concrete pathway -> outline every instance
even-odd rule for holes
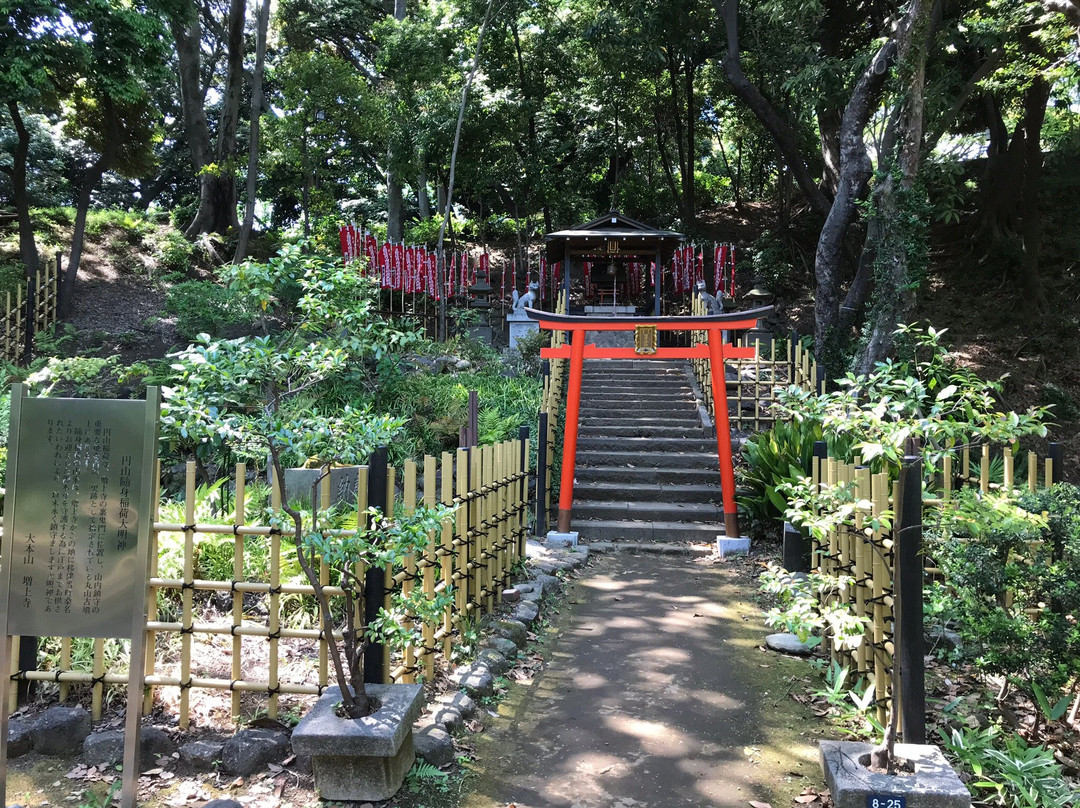
[[[461,803],[468,808],[514,805],[518,808],[628,808],[632,806],[746,806],[751,800],[786,808],[805,785],[821,785],[813,739],[806,737],[807,709],[790,698],[795,679],[809,675],[806,663],[761,650],[764,632],[759,610],[751,601],[750,585],[725,564],[703,564],[685,556],[614,553],[596,558],[567,589],[565,605],[551,623],[550,638],[540,650],[549,663],[531,683],[515,685],[485,732],[474,738],[476,760],[484,769],[473,782],[473,793]]]

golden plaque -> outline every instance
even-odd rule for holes
[[[634,331],[634,339],[635,353],[639,355],[652,355],[657,353],[658,338],[657,337],[657,326],[653,324],[644,324],[640,325],[636,325]]]

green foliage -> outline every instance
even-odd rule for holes
[[[1076,400],[1067,390],[1053,383],[1047,383],[1042,390],[1040,404],[1049,409],[1052,417],[1056,420],[1067,421],[1074,421],[1080,418],[1080,405]]]
[[[50,357],[42,364],[35,363],[35,369],[25,378],[29,394],[40,396],[62,395],[67,397],[90,398],[108,397],[108,393],[114,390],[119,363],[119,356],[101,357],[75,356],[66,358]]]
[[[1005,677],[1024,692],[1038,710],[1037,684],[1044,694],[1056,692],[1080,672],[1080,633],[1073,618],[1080,611],[1080,489],[1063,484],[1013,500],[1009,494],[982,495],[966,490],[959,492],[952,506],[944,509],[926,534],[932,552],[944,574],[946,585],[956,601],[952,620],[963,641],[964,651],[980,670]]]
[[[761,524],[783,518],[788,504],[777,486],[794,482],[810,473],[814,442],[822,439],[821,424],[810,420],[777,421],[771,429],[751,436],[743,446],[742,452],[746,465],[740,468],[740,484],[752,490],[751,495],[741,498],[740,504],[746,507],[755,523]]]
[[[778,295],[792,290],[795,271],[790,246],[774,232],[766,231],[754,242],[749,252],[749,257],[755,278],[768,290]]]
[[[516,369],[518,373],[524,376],[538,377],[542,369],[542,359],[540,353],[543,347],[548,347],[550,336],[548,332],[539,329],[531,333],[525,334],[517,339],[515,348],[517,352]]]
[[[35,332],[34,337],[35,355],[40,356],[56,357],[69,356],[78,336],[75,326],[70,323],[55,323],[47,329]]]
[[[21,287],[25,296],[26,282],[26,274],[22,262],[16,261],[0,260],[0,299],[4,299],[5,294],[11,294],[13,299]]]
[[[186,340],[193,340],[202,333],[217,338],[227,326],[251,321],[253,317],[251,311],[245,308],[236,294],[231,290],[211,281],[187,281],[175,285],[168,290],[164,306],[165,311],[176,316],[176,332]]]
[[[928,468],[936,465],[943,455],[969,443],[1009,444],[1027,435],[1046,436],[1046,408],[1031,408],[1023,413],[1000,411],[995,394],[1001,391],[1001,380],[987,382],[959,364],[948,354],[941,342],[942,331],[905,326],[897,330],[899,358],[877,363],[870,374],[850,374],[837,381],[837,391],[819,395],[792,386],[778,393],[779,411],[796,420],[807,420],[820,424],[832,457],[851,462],[857,456],[877,470],[898,463],[906,453],[909,439],[919,439]]]
[[[775,598],[777,604],[764,613],[767,626],[781,628],[798,636],[801,641],[817,645],[826,633],[836,647],[855,649],[861,644],[865,629],[865,619],[852,614],[848,606],[839,601],[839,595],[854,583],[851,576],[833,576],[810,573],[804,576],[791,573],[774,564],[769,564],[759,579],[759,587],[762,592]]]
[[[1003,732],[997,725],[985,729],[955,728],[948,733],[939,729],[943,748],[971,777],[968,788],[980,803],[1012,808],[1064,808],[1077,803],[1080,794],[1072,790],[1064,779],[1061,765],[1055,760],[1053,750],[1037,746],[1029,746],[1025,740],[1016,734]]]
[[[180,231],[168,228],[156,236],[153,254],[159,274],[178,273],[185,275],[190,271],[194,262],[195,247]]]
[[[449,793],[450,786],[449,779],[449,774],[422,760],[417,760],[406,775],[405,782],[407,788],[414,794],[421,794],[432,791],[442,794]]]

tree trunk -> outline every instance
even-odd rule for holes
[[[419,215],[421,220],[427,220],[431,215],[431,209],[430,200],[428,192],[428,182],[426,170],[426,161],[423,154],[419,154],[418,159],[419,167],[418,171],[417,190],[417,199]]]
[[[830,375],[838,375],[842,364],[841,360],[849,335],[839,332],[841,265],[847,233],[858,212],[857,203],[864,193],[873,169],[862,134],[875,107],[889,69],[889,64],[897,49],[897,39],[890,39],[884,43],[859,79],[845,108],[840,129],[841,172],[837,195],[829,211],[819,237],[815,259],[815,338],[818,357]],[[902,36],[903,22],[897,36]]]
[[[1041,244],[1041,213],[1039,205],[1039,194],[1043,163],[1041,131],[1050,94],[1050,85],[1041,75],[1036,77],[1024,96],[1024,173],[1021,196],[1023,254],[1020,270],[1020,281],[1023,292],[1024,306],[1034,310],[1040,310],[1046,307],[1045,295],[1039,272],[1039,263]]]
[[[29,210],[29,201],[26,172],[30,140],[30,136],[16,101],[8,100],[7,107],[18,137],[11,170],[7,172],[11,178],[19,233],[20,255],[28,278],[33,278],[39,269],[39,257]]]
[[[113,103],[106,96],[102,101],[103,118],[107,128],[103,142],[103,150],[100,156],[86,171],[79,194],[70,255],[67,268],[62,277],[59,292],[58,308],[60,316],[65,318],[70,316],[74,307],[74,295],[78,270],[80,265],[84,242],[86,221],[92,194],[104,173],[112,166],[119,148],[120,129]]]
[[[792,126],[780,116],[757,87],[746,76],[742,67],[739,49],[738,22],[739,0],[714,0],[714,4],[726,30],[727,54],[722,61],[723,70],[736,95],[745,103],[773,139],[777,149],[792,171],[795,180],[815,211],[824,217],[829,215],[830,203],[813,178],[798,144],[798,138]]]
[[[692,226],[696,219],[695,178],[696,156],[695,128],[699,116],[696,109],[694,89],[694,81],[696,70],[692,62],[688,60],[685,66],[686,126],[687,155],[686,168],[683,183],[685,220],[687,224]]]
[[[392,167],[394,159],[393,148],[388,148],[386,177],[387,187],[387,239],[395,244],[403,241],[403,188]],[[398,21],[405,21],[407,14],[407,0],[394,0],[394,19]]]
[[[261,117],[263,96],[262,88],[268,25],[270,13],[270,0],[263,0],[259,13],[257,24],[256,62],[251,82],[251,102],[248,167],[246,181],[246,201],[244,219],[241,227],[233,263],[238,263],[246,257],[251,233],[253,227],[256,200]]]

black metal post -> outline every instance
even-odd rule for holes
[[[369,460],[369,472],[367,489],[369,506],[385,510],[387,499],[387,486],[388,456],[387,447],[383,446],[377,448]],[[378,617],[379,611],[383,607],[386,591],[385,571],[381,568],[372,568],[367,570],[365,576],[364,601],[365,623],[369,624]],[[383,668],[384,649],[381,643],[371,643],[364,652],[364,683],[380,684],[384,683],[385,672]]]
[[[895,658],[899,672],[900,693],[904,743],[922,744],[926,743],[923,601],[922,512],[922,462],[919,456],[905,455],[899,478],[899,517],[897,521],[894,580],[895,615],[894,624],[896,653]]]
[[[520,456],[519,465],[519,471],[522,475],[519,484],[518,495],[519,499],[518,512],[518,520],[520,527],[518,539],[518,558],[524,558],[526,547],[526,533],[527,527],[526,522],[527,512],[526,508],[528,493],[528,457],[526,445],[529,439],[530,427],[522,425],[519,429]]]
[[[788,337],[789,347],[789,377],[788,384],[792,385],[796,384],[797,367],[796,362],[796,349],[799,339],[798,334],[795,330],[791,330]]]
[[[471,447],[478,445],[478,391],[471,389],[468,393],[468,441],[467,446]]]
[[[535,504],[536,521],[535,536],[545,536],[547,532],[546,493],[547,462],[548,412],[540,412],[539,417],[537,440],[536,505]]]
[[[18,666],[20,671],[38,670],[38,659],[37,655],[39,638],[29,636],[21,636],[19,645]],[[17,682],[17,703],[21,705],[28,702],[36,690],[36,682],[22,679]]]
[[[1048,456],[1052,462],[1052,479],[1048,482],[1052,484],[1060,484],[1064,479],[1063,470],[1064,472],[1064,445],[1059,442],[1052,442],[1048,444]]]

